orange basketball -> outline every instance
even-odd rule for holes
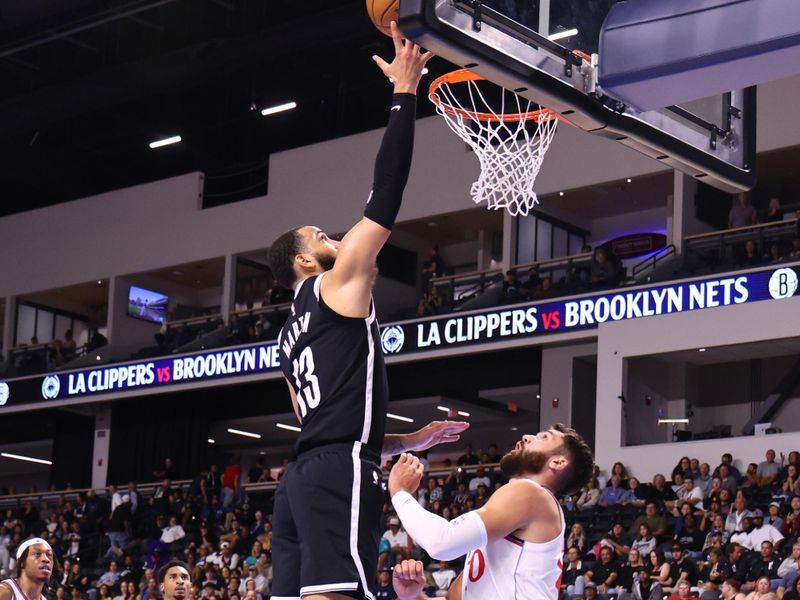
[[[366,7],[371,20],[376,27],[384,34],[391,37],[390,22],[398,20],[399,0],[366,0]]]

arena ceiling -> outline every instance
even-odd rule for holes
[[[256,164],[272,153],[383,126],[390,87],[370,58],[374,53],[391,56],[391,42],[372,27],[360,0],[77,0],[30,0],[1,3],[0,17],[0,216],[195,170],[210,172]],[[260,109],[291,100],[298,102],[297,110],[263,118]],[[177,134],[183,136],[182,144],[153,151],[148,146],[150,141]],[[451,67],[443,61],[432,61],[429,78]],[[420,114],[434,114],[428,102],[422,102]]]

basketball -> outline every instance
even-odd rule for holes
[[[369,16],[373,24],[384,34],[391,37],[390,22],[398,20],[399,0],[366,0],[366,5]]]

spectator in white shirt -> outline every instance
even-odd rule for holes
[[[697,486],[695,486],[692,478],[686,475],[682,486],[677,492],[678,500],[675,506],[679,507],[683,504],[689,504],[695,509],[704,510],[703,501],[703,494],[701,488]]]
[[[216,565],[220,568],[227,567],[232,570],[236,569],[238,567],[240,559],[239,555],[233,552],[231,548],[230,542],[226,541],[221,542],[219,552],[211,554],[206,558],[206,564],[212,564]]]
[[[178,524],[176,516],[171,516],[167,527],[163,528],[160,540],[166,544],[172,544],[184,538],[186,534],[182,526]]]
[[[438,570],[432,572],[431,576],[435,583],[437,588],[435,595],[435,597],[442,597],[446,598],[448,594],[447,591],[457,575],[455,571],[450,567],[447,561],[440,561],[439,563]]]
[[[746,501],[743,495],[739,494],[735,499],[731,510],[726,518],[725,529],[732,534],[734,532],[742,529],[741,525],[744,518],[749,517],[751,513],[746,506]]]
[[[96,584],[97,589],[102,585],[106,585],[110,588],[115,587],[120,577],[120,575],[117,561],[112,560],[109,566],[109,570],[104,573],[99,579]]]
[[[759,463],[756,473],[757,475],[757,483],[759,487],[769,487],[774,484],[780,471],[781,465],[775,461],[776,452],[772,449],[768,449],[765,456],[766,460]]]
[[[486,485],[487,489],[491,484],[491,480],[486,474],[483,466],[479,466],[476,471],[476,475],[469,482],[469,491],[474,495],[479,485],[482,484]]]
[[[122,495],[118,491],[115,485],[112,484],[107,486],[107,497],[111,503],[111,514],[122,502]]]
[[[704,496],[711,485],[712,477],[710,473],[710,465],[707,463],[702,463],[699,467],[699,475],[695,479],[695,485],[700,488]]]
[[[791,571],[797,572],[800,571],[800,542],[795,542],[792,548],[792,553],[781,564],[778,569],[777,573],[779,577],[783,578]]]
[[[388,523],[389,529],[381,536],[389,542],[393,552],[396,556],[399,555],[405,560],[409,557],[411,549],[411,542],[407,533],[400,528],[400,522],[398,517],[394,516],[389,518]]]
[[[751,548],[760,548],[763,541],[769,541],[778,550],[784,537],[774,526],[764,522],[763,512],[757,508],[752,514],[753,529],[749,533],[750,544]]]
[[[239,589],[241,595],[245,596],[248,590],[248,584],[260,596],[268,595],[269,591],[269,587],[268,582],[265,576],[258,573],[258,569],[255,564],[248,567],[248,576],[242,580]]]

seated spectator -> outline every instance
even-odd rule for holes
[[[647,524],[643,522],[639,527],[639,533],[636,539],[632,542],[631,547],[632,550],[637,550],[641,556],[649,556],[650,552],[655,549],[657,543],[655,538],[652,534]]]
[[[737,265],[741,267],[750,267],[759,265],[762,262],[761,257],[753,240],[746,240],[743,253],[738,258]]]
[[[618,567],[616,562],[613,557],[613,551],[608,547],[603,547],[600,551],[600,556],[598,561],[590,568],[588,568],[584,575],[584,581],[587,587],[590,582],[595,584],[598,594],[604,594],[612,589],[618,576]]]
[[[647,525],[650,532],[654,537],[658,538],[666,534],[666,520],[657,513],[656,502],[651,500],[646,503],[645,508],[645,514],[636,518],[628,531],[629,535],[637,535],[639,532],[639,527],[643,524]]]
[[[747,503],[745,497],[739,493],[734,501],[732,509],[726,518],[725,529],[732,534],[743,529],[741,522],[752,514],[747,508]]]
[[[779,547],[785,537],[773,526],[764,522],[764,518],[763,513],[760,509],[756,509],[751,515],[753,528],[749,533],[749,542],[751,549],[756,549],[760,548],[763,542],[767,541],[776,547]]]
[[[582,490],[580,495],[576,503],[578,510],[587,510],[592,508],[597,504],[600,494],[599,485],[596,478],[592,478]]]
[[[164,544],[172,544],[186,537],[186,534],[182,526],[178,523],[177,519],[174,515],[169,518],[168,526],[163,529],[160,539]]]
[[[680,473],[675,473],[672,477],[672,483],[671,487],[673,491],[677,497],[677,494],[683,486],[683,475]]]
[[[715,476],[719,476],[719,471],[723,465],[727,466],[728,470],[728,474],[737,482],[741,479],[741,475],[738,469],[734,466],[733,461],[733,456],[729,453],[724,453],[721,458],[721,463],[716,468],[712,475]]]
[[[586,569],[581,559],[581,552],[577,546],[569,546],[567,552],[567,561],[563,569],[561,581],[561,589],[566,595],[570,599],[576,596],[582,597],[583,595],[585,581],[583,577]]]
[[[676,542],[689,553],[692,559],[697,560],[702,556],[702,550],[705,537],[696,525],[695,519],[692,514],[688,514],[683,519],[683,526],[680,532],[675,534],[674,541]]]
[[[784,516],[783,523],[780,530],[783,535],[788,538],[797,538],[800,531],[800,496],[796,495],[790,499],[790,511]]]
[[[619,566],[618,573],[618,577],[615,582],[614,591],[617,595],[624,594],[631,594],[633,590],[633,586],[634,580],[638,575],[639,570],[645,566],[641,559],[641,556],[637,549],[631,548],[627,554],[626,560]]]
[[[613,524],[611,529],[599,542],[599,550],[603,547],[610,547],[614,552],[616,560],[624,559],[629,553],[632,543],[630,538],[625,533],[624,527],[621,521],[618,521]]]
[[[710,597],[718,597],[720,587],[724,580],[724,573],[721,569],[720,559],[721,555],[721,551],[717,549],[711,549],[708,554],[708,560],[703,563],[699,573],[698,584],[703,593],[703,596]]]
[[[620,488],[628,489],[629,485],[629,481],[626,470],[625,466],[620,462],[616,462],[612,467],[611,476],[615,475],[619,476],[620,480]]]
[[[436,587],[435,593],[435,597],[447,597],[447,592],[457,576],[456,571],[452,569],[447,561],[439,561],[437,570],[433,571],[431,575]]]
[[[776,530],[780,531],[783,521],[782,517],[780,515],[780,510],[781,506],[779,502],[774,501],[769,504],[768,508],[768,512],[765,517],[764,523],[770,525],[776,529]]]
[[[588,542],[586,534],[582,524],[575,522],[572,526],[566,541],[566,547],[569,548],[576,547],[580,556],[584,555],[588,547]]]
[[[704,498],[707,496],[707,492],[711,485],[712,479],[710,472],[710,467],[708,463],[701,463],[698,468],[698,474],[694,478],[695,485],[701,488]]]
[[[591,285],[596,288],[607,288],[616,285],[618,281],[619,271],[615,261],[609,258],[605,250],[599,247],[595,249],[591,267]]]
[[[269,587],[267,579],[265,576],[259,573],[257,565],[253,564],[248,567],[247,571],[247,575],[241,582],[239,590],[241,595],[245,595],[248,589],[248,585],[252,585],[254,590],[260,595],[264,596],[269,593]]]
[[[600,493],[598,501],[598,505],[604,508],[613,506],[621,502],[626,492],[624,488],[620,487],[621,479],[619,475],[612,475],[609,486],[605,487]]]
[[[638,579],[634,580],[633,591],[633,596],[634,600],[662,600],[664,595],[661,584],[659,581],[652,578],[651,571],[646,567],[642,567],[638,573]]]
[[[800,237],[794,237],[792,241],[791,249],[788,255],[788,259],[795,260],[800,259]]]
[[[800,479],[798,476],[798,467],[793,464],[788,465],[786,475],[780,482],[782,495],[786,498],[800,494]]]
[[[740,488],[754,488],[758,486],[758,478],[757,471],[758,465],[755,463],[749,463],[747,469],[743,475],[742,480],[739,485]]]
[[[442,488],[435,477],[430,476],[427,481],[425,489],[421,489],[418,495],[418,499],[421,505],[426,508],[429,508],[433,502],[442,500],[443,494]]]
[[[670,563],[667,562],[663,553],[660,548],[657,548],[649,554],[650,562],[650,579],[656,581],[664,588],[671,586],[673,581],[671,574],[671,568]]]
[[[668,598],[668,600],[699,600],[699,598],[691,593],[691,586],[686,580],[682,580],[675,586],[675,590]]]
[[[786,588],[785,592],[782,597],[782,600],[800,600],[800,578],[797,578],[791,586],[792,587]]]
[[[521,285],[516,276],[516,272],[514,269],[506,271],[502,291],[504,302],[509,303],[520,302],[523,298],[521,292]]]
[[[395,516],[391,516],[388,521],[388,528],[384,533],[382,537],[388,541],[394,556],[403,559],[407,559],[410,555],[412,548],[411,540],[405,531],[400,528],[400,520]]]
[[[776,454],[773,449],[768,449],[766,452],[766,460],[758,464],[757,471],[757,485],[762,488],[767,488],[771,487],[775,484],[781,467],[775,460]]]
[[[692,509],[697,510],[703,510],[703,496],[700,487],[694,485],[692,477],[687,474],[684,478],[683,485],[677,493],[677,497],[676,506],[679,507],[684,504],[689,504]]]
[[[648,499],[652,500],[662,505],[668,510],[672,510],[677,497],[671,486],[667,485],[665,477],[661,474],[656,474],[653,479],[652,483],[649,487],[648,492]],[[654,530],[654,535],[657,535]]]
[[[671,476],[674,480],[675,475],[678,474],[684,477],[690,475],[690,460],[688,456],[683,456],[679,461],[672,471]]]
[[[764,576],[758,579],[752,592],[746,596],[746,600],[778,600],[777,596],[774,592],[770,591],[770,587],[771,583],[769,577]],[[741,587],[744,589],[745,585]]]
[[[778,577],[785,579],[788,575],[796,578],[800,572],[800,542],[795,542],[792,547],[792,553],[779,565],[777,572]]]
[[[776,243],[772,243],[770,246],[769,252],[766,258],[767,262],[774,263],[778,263],[784,261],[779,245]]]
[[[470,480],[468,488],[471,493],[476,493],[479,485],[484,485],[488,488],[491,484],[491,480],[486,474],[484,466],[479,466],[476,471],[475,476]]]
[[[774,579],[776,589],[779,583],[778,568],[782,562],[774,553],[773,543],[766,541],[760,545],[760,554],[751,560],[744,583],[742,587],[742,591],[747,591],[756,589],[756,583],[761,577],[765,577],[769,580],[771,585]]]
[[[371,588],[372,595],[377,599],[386,600],[392,600],[397,598],[391,579],[391,573],[389,569],[383,568],[378,574],[378,580]]]
[[[479,458],[473,451],[472,446],[468,444],[465,448],[465,453],[458,458],[457,463],[458,466],[471,466],[479,464]]]
[[[721,600],[746,600],[746,595],[740,592],[741,586],[741,582],[733,578],[729,578],[723,582],[724,583],[720,586],[721,596]]]
[[[647,495],[647,490],[642,486],[637,478],[632,477],[627,480],[628,484],[628,490],[629,494],[627,498],[623,500],[623,504],[629,504],[638,507],[644,506]]]
[[[724,574],[726,580],[732,578],[738,581],[740,585],[745,581],[749,566],[743,557],[743,547],[737,543],[731,542],[726,547],[726,554],[724,558],[720,560],[720,569]]]
[[[109,569],[100,577],[96,585],[98,588],[103,585],[107,586],[109,588],[115,588],[120,580],[119,566],[116,560],[112,560],[109,565]]]
[[[678,543],[673,543],[671,548],[672,562],[670,567],[669,576],[673,584],[665,586],[665,591],[673,593],[677,591],[677,587],[681,581],[685,581],[692,586],[696,585],[698,578],[697,568],[684,547]]]
[[[557,295],[556,291],[553,287],[552,278],[549,274],[541,279],[541,284],[531,293],[530,298],[533,300],[541,300],[553,298]]]

